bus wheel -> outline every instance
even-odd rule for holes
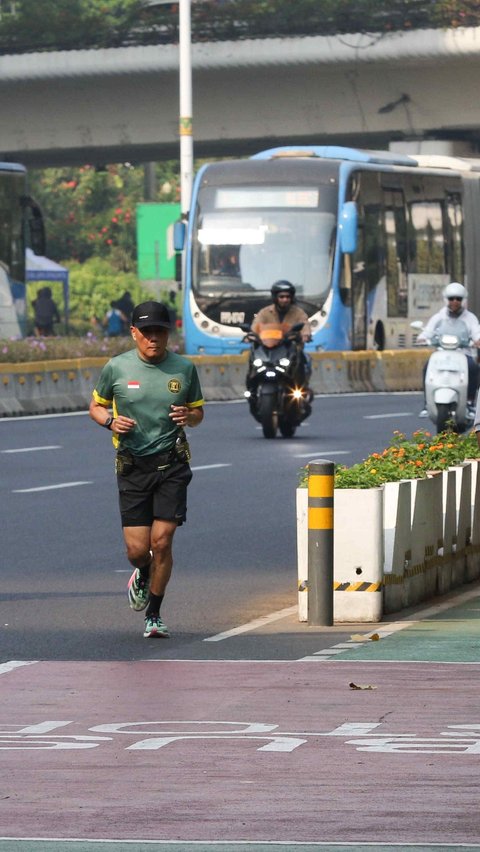
[[[378,351],[383,351],[385,347],[385,333],[383,324],[379,322],[375,327],[374,340],[374,349]]]

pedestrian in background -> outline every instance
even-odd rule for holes
[[[106,329],[107,335],[109,337],[116,337],[122,335],[124,330],[125,325],[127,322],[127,318],[123,312],[118,307],[118,303],[114,301],[110,301],[110,307],[105,316],[103,324]]]
[[[123,326],[123,334],[130,334],[130,327],[133,309],[134,309],[134,304],[131,297],[130,291],[125,291],[121,297],[116,301],[116,305],[119,310],[124,314],[125,318]]]
[[[32,303],[34,310],[34,327],[36,336],[54,336],[54,323],[60,322],[60,315],[56,304],[52,297],[52,292],[49,286],[39,289],[36,299]]]
[[[176,528],[186,521],[187,488],[192,476],[189,464],[190,454],[184,428],[198,426],[203,420],[203,398],[196,368],[191,361],[167,349],[170,326],[169,312],[164,304],[148,300],[133,309],[131,332],[136,347],[111,359],[104,367],[94,390],[89,412],[95,422],[113,433],[113,443],[117,451],[116,469],[122,527],[127,556],[134,569],[128,585],[128,597],[131,608],[138,611],[146,609],[144,637],[169,637],[168,629],[160,616],[160,609],[173,566],[172,546]]]

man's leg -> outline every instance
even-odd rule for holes
[[[123,533],[127,554],[127,558],[133,567],[141,569],[150,565],[151,557],[150,552],[151,530],[150,526],[132,526],[134,527],[123,526]]]
[[[130,578],[128,585],[128,595],[130,607],[137,611],[145,609],[149,595],[150,571],[152,556],[150,552],[151,526],[123,526],[123,532],[127,553],[127,557],[132,566],[136,569]]]
[[[153,560],[151,568],[150,581],[150,589],[152,594],[159,596],[164,594],[171,575],[173,562],[172,549],[173,538],[177,527],[177,522],[155,519],[152,525],[149,549],[153,551]]]
[[[168,521],[156,519],[152,524],[151,535],[151,549],[153,553],[150,581],[150,594],[146,611],[144,634],[144,638],[154,637],[163,638],[169,636],[168,629],[160,617],[160,609],[171,574],[173,561],[172,554],[172,546],[173,538],[177,525],[177,521]]]

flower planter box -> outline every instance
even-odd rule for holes
[[[395,612],[445,593],[467,581],[476,580],[480,575],[480,477],[477,459],[421,479],[387,483],[383,486],[369,489],[334,489],[334,620],[338,623],[379,622],[384,613]],[[300,621],[308,621],[308,489],[297,488],[297,505],[298,604]]]

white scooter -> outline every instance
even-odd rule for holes
[[[431,340],[425,343],[436,347],[429,357],[425,378],[425,393],[426,405],[429,417],[436,426],[438,433],[450,428],[460,433],[471,427],[474,421],[474,415],[468,407],[468,364],[467,355],[471,343],[467,327],[463,322],[452,324],[446,319],[437,329]],[[424,325],[421,321],[411,322],[411,327],[421,331]]]

